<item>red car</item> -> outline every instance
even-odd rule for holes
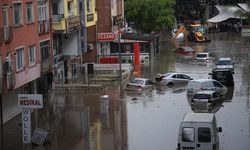
[[[195,50],[190,47],[181,47],[179,48],[178,48],[174,51],[175,53],[184,54],[194,54],[195,52]]]

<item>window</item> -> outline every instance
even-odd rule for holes
[[[182,141],[187,142],[194,142],[195,132],[194,133],[194,128],[189,128],[191,127],[186,128],[186,127],[182,129]]]
[[[68,15],[71,16],[73,15],[73,2],[72,1],[68,1]]]
[[[4,40],[7,41],[10,39],[10,30],[8,16],[8,8],[3,8],[3,20],[4,34]]]
[[[50,53],[49,41],[45,41],[40,43],[41,56],[41,60],[44,61],[48,59],[49,57],[49,53],[50,55],[49,51]]]
[[[47,20],[48,16],[48,13],[46,1],[38,1],[38,20],[41,21]]]
[[[213,81],[214,86],[217,87],[223,87],[221,84],[215,81]]]
[[[88,12],[92,12],[92,0],[87,0],[87,10]]]
[[[35,45],[31,45],[33,46],[28,47],[29,57],[29,65],[34,65],[36,62],[36,50]]]
[[[27,23],[31,23],[34,22],[34,16],[33,3],[26,3],[26,19]]]
[[[20,49],[16,49],[16,69],[19,70],[23,68],[24,66],[24,48],[18,48]]]
[[[17,26],[22,24],[22,13],[21,8],[22,10],[22,4],[20,3],[13,3],[13,9],[14,13],[13,11],[14,17],[14,25],[16,25]]]
[[[210,128],[198,128],[198,142],[204,143],[208,143],[211,142],[211,135]]]

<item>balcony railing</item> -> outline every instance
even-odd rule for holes
[[[66,33],[70,33],[76,31],[80,29],[80,16],[71,16],[73,17],[69,17],[67,20],[66,25],[67,29],[66,27]]]
[[[58,14],[56,15],[52,15],[52,22],[60,22],[63,17],[64,19],[64,14]]]
[[[14,86],[14,76],[12,72],[8,73],[7,74],[7,89],[9,90],[13,88]]]
[[[38,21],[38,33],[39,35],[48,33],[50,30],[50,21],[48,20],[41,20],[43,21]]]
[[[4,37],[3,35],[5,43],[11,42],[11,41],[13,37],[13,27],[9,26],[8,27],[4,27],[3,29]]]
[[[3,43],[4,39],[4,33],[3,28],[0,28],[0,45]]]
[[[47,60],[42,61],[41,66],[41,71],[42,73],[46,73],[47,72],[51,69],[52,65],[50,61],[50,59],[45,59]]]

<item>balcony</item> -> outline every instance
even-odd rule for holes
[[[72,16],[74,17],[69,17],[67,23],[66,33],[70,33],[76,31],[80,29],[80,16]]]
[[[50,32],[50,21],[48,20],[41,20],[43,21],[38,21],[38,34],[40,35],[45,34]]]
[[[4,39],[4,33],[3,28],[0,28],[0,45],[3,43]]]
[[[53,15],[52,18],[53,24],[53,28],[55,31],[62,32],[66,34],[71,33],[80,29],[80,16],[73,16],[66,18],[62,18],[65,16],[62,14],[60,15]]]
[[[13,37],[13,27],[8,26],[7,28],[6,25],[3,29],[3,31],[4,37],[3,35],[5,43],[7,43],[11,42],[11,41]]]
[[[51,70],[52,65],[49,58],[47,59],[43,61],[42,60],[41,67],[41,72],[44,73],[45,73]]]

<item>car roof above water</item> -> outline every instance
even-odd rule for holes
[[[191,112],[193,113],[187,113],[184,118],[183,121],[186,122],[212,122],[215,116],[213,113],[195,113]]]

